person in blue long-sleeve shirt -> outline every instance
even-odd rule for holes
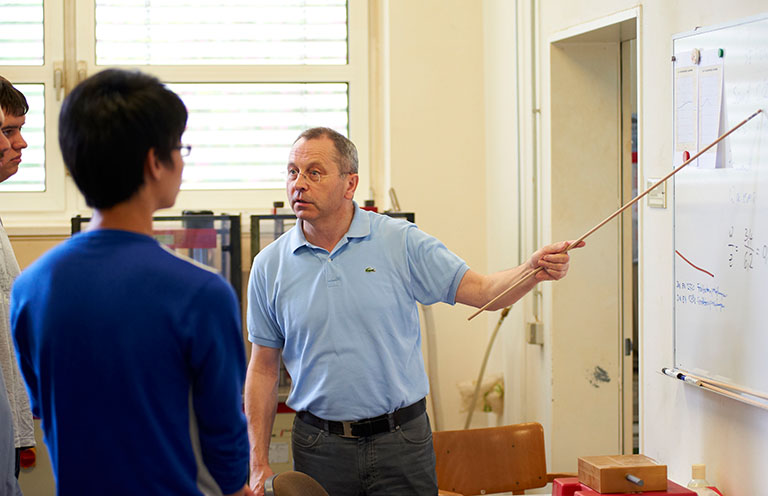
[[[11,324],[21,369],[30,394],[33,412],[41,418],[59,495],[252,495],[247,485],[249,449],[242,401],[245,361],[238,305],[234,292],[221,276],[167,249],[152,237],[152,212],[173,206],[182,180],[183,158],[191,149],[180,141],[186,126],[187,111],[181,99],[151,75],[111,68],[81,82],[64,101],[59,120],[59,140],[65,164],[94,214],[87,230],[50,251],[20,274],[11,293]]]

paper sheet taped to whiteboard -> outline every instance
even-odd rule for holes
[[[725,129],[725,110],[723,96],[724,67],[721,49],[710,49],[701,51],[695,50],[696,58],[686,53],[679,53],[675,57],[675,147],[678,166],[686,160],[686,153],[692,155],[716,139]],[[723,144],[705,153],[689,166],[693,168],[713,168],[726,166],[725,148]]]

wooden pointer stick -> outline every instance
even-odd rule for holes
[[[700,385],[701,388],[716,392],[723,395],[754,406],[768,410],[768,404],[763,403],[743,396],[732,391],[722,388],[718,387],[706,382],[701,382]]]
[[[718,387],[731,389],[737,392],[757,397],[768,400],[768,395],[764,393],[730,384],[707,378],[696,375],[683,371],[679,371],[687,377],[690,377],[702,383],[704,383]]]
[[[572,243],[559,253],[566,253],[573,248],[590,235],[648,194],[653,190],[718,143],[757,115],[762,112],[762,108],[758,110],[726,132],[675,169],[636,197],[627,203]],[[545,269],[541,266],[529,272],[523,277],[507,289],[480,308],[467,319],[471,320],[494,303],[524,282],[532,277],[537,273]]]

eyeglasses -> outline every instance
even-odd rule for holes
[[[179,150],[182,157],[186,157],[190,155],[192,147],[191,145],[178,145],[173,147],[173,149],[175,149]]]
[[[307,172],[301,172],[297,169],[291,168],[293,169],[288,169],[286,173],[287,181],[292,182],[297,181],[299,176],[303,176],[306,180],[315,183],[319,183],[329,176],[329,174],[325,174],[317,170],[311,170]],[[340,177],[349,174],[349,172],[339,173]]]

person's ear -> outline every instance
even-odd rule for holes
[[[359,175],[351,173],[346,175],[346,187],[345,191],[344,198],[348,200],[353,200],[356,189],[359,183]]]
[[[150,148],[147,152],[145,159],[144,166],[144,170],[145,178],[149,179],[150,178],[156,180],[160,177],[161,170],[163,167],[157,155],[155,148]]]

